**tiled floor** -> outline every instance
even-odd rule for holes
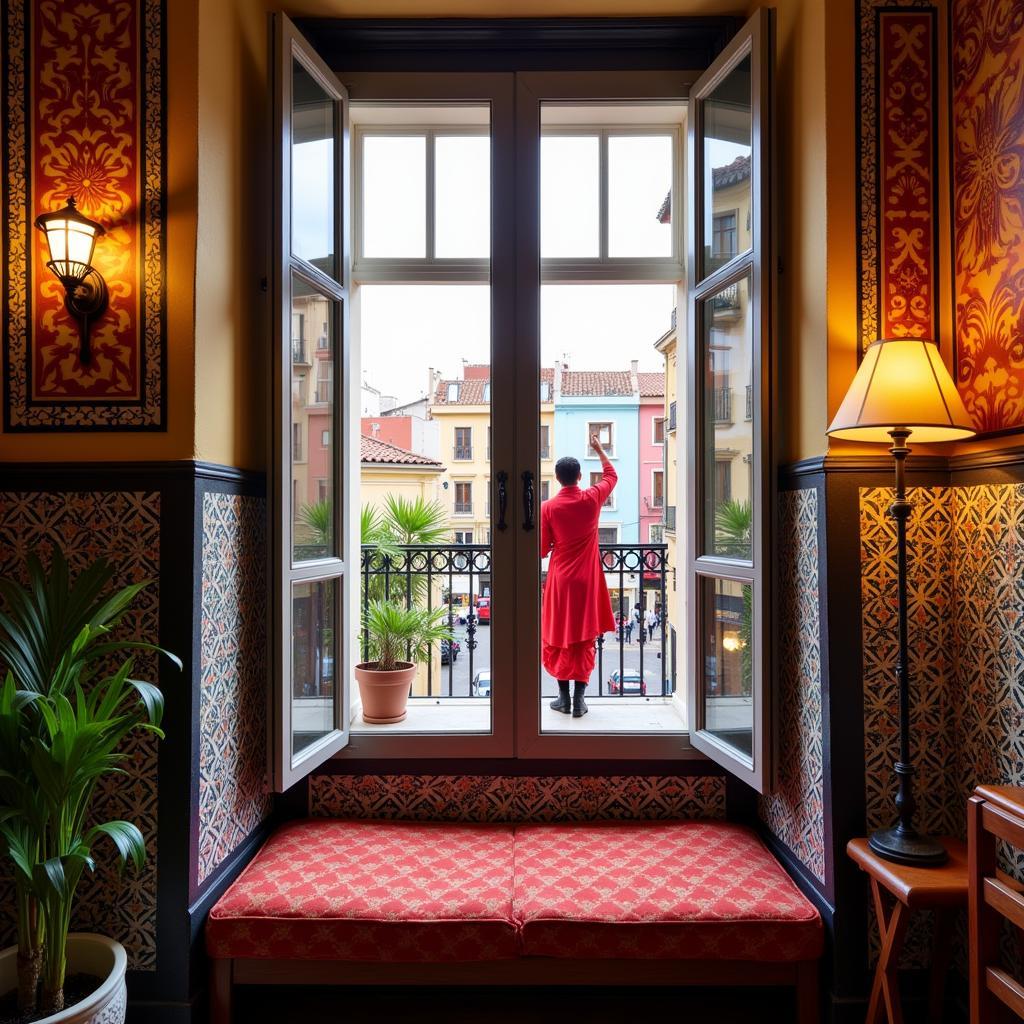
[[[344,989],[340,988],[240,989],[235,1020],[284,1024],[457,1024],[637,1024],[641,1022],[684,1021],[694,1024],[792,1024],[796,1016],[792,993],[777,989],[751,989],[747,990],[550,988],[507,989],[485,987],[454,989]]]

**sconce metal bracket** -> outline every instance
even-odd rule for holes
[[[91,268],[81,282],[74,282],[70,287],[65,282],[65,306],[69,314],[79,324],[80,342],[79,357],[82,364],[88,366],[91,362],[91,324],[105,313],[109,299],[107,286],[103,277],[95,269]]]

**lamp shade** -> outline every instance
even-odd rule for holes
[[[66,208],[37,216],[35,224],[46,236],[50,258],[47,265],[66,286],[81,283],[91,270],[93,254],[97,238],[105,233],[104,228],[77,211],[75,197],[68,197]]]
[[[833,437],[870,442],[892,442],[888,432],[898,428],[912,431],[914,442],[938,442],[962,439],[975,435],[974,426],[934,343],[919,339],[899,338],[878,340],[870,345],[840,407],[827,431]]]

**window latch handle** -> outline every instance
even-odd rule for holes
[[[498,516],[497,529],[503,531],[507,529],[506,515],[507,511],[507,500],[508,496],[507,491],[508,473],[502,469],[497,475]]]
[[[534,481],[534,475],[532,471],[527,470],[522,471],[523,493],[523,513],[524,515],[523,526],[524,531],[531,531],[534,527],[534,521],[535,517],[534,508],[535,504]]]

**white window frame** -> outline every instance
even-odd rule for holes
[[[491,125],[444,124],[439,122],[420,124],[374,125],[357,125],[353,130],[353,278],[366,283],[394,281],[435,281],[440,280],[487,283],[491,275],[490,260],[486,258],[443,258],[435,256],[436,197],[435,192],[435,145],[437,136],[476,137],[491,135]],[[368,257],[363,254],[363,203],[362,174],[365,139],[371,136],[400,137],[425,137],[425,255],[421,257]],[[451,99],[439,105],[463,108],[471,104]],[[494,190],[494,169],[492,160],[492,195]],[[409,98],[409,106],[414,105],[418,100]]]
[[[616,544],[620,543],[621,529],[621,525],[617,523],[612,524],[599,524],[599,543],[605,543]],[[615,538],[612,540],[605,539],[603,541],[600,537],[600,531],[606,531],[609,530],[615,530]]]
[[[652,416],[651,444],[659,447],[664,446],[667,432],[668,416]],[[656,427],[660,421],[662,424],[662,439],[658,441]]]
[[[541,257],[541,283],[576,281],[589,283],[618,282],[633,280],[651,283],[680,281],[684,274],[684,242],[681,217],[673,218],[671,224],[672,249],[669,256],[609,256],[609,195],[608,140],[615,136],[670,136],[672,140],[672,168],[671,191],[674,196],[682,195],[684,152],[683,134],[679,125],[668,122],[661,124],[612,124],[596,122],[588,124],[542,126],[540,137],[598,137],[598,255],[589,257]]]
[[[452,514],[454,518],[472,518],[474,514],[473,479],[452,480],[453,489]],[[455,510],[456,506],[460,504],[458,500],[458,490],[459,486],[465,486],[469,488],[469,511],[460,512]]]
[[[606,455],[610,461],[615,461],[619,458],[616,452],[617,424],[615,419],[610,420],[590,421],[586,422],[583,442],[586,461],[600,461],[600,457],[595,453],[591,454],[590,445],[590,437],[593,432],[592,427],[597,424],[609,424],[610,450],[606,449]]]
[[[665,475],[665,471],[663,467],[651,468],[650,475],[651,485],[650,489],[651,499],[651,508],[664,509],[666,504]],[[655,478],[660,475],[662,478],[662,492],[661,496],[662,500],[660,505],[655,503],[656,492],[655,483]]]
[[[664,534],[664,523],[648,523],[648,543],[665,543]],[[657,539],[654,535],[654,531],[660,531],[661,535]]]

